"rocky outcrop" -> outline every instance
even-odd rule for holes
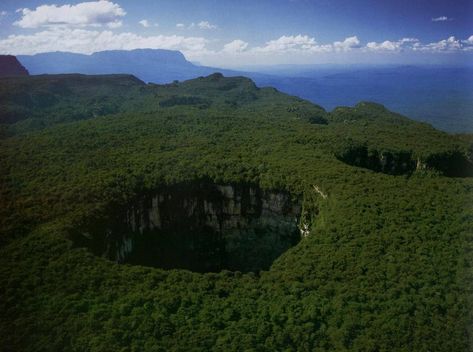
[[[302,234],[308,233],[308,228],[298,229],[301,210],[300,200],[283,191],[264,191],[255,185],[241,184],[216,184],[202,181],[193,183],[169,186],[140,196],[117,212],[105,227],[97,226],[89,236],[95,239],[96,252],[118,262],[166,268],[183,268],[199,272],[223,270],[256,271],[267,269],[276,258],[300,240]]]
[[[28,76],[29,74],[28,72],[17,59],[15,56],[9,55],[0,55],[0,76]]]

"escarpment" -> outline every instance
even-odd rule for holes
[[[240,184],[217,184],[206,181],[195,182],[162,187],[152,192],[144,193],[125,205],[119,205],[112,211],[112,215],[103,223],[89,224],[87,229],[81,233],[81,241],[95,253],[117,262],[169,269],[179,268],[199,272],[216,272],[224,269],[244,272],[266,270],[276,258],[299,241],[302,233],[299,224],[301,209],[301,200],[285,191],[276,190],[270,191],[261,189],[258,185]]]

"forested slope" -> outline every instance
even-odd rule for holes
[[[3,137],[0,141],[1,220],[0,277],[0,351],[242,351],[467,351],[471,346],[473,180],[471,176],[471,137],[450,135],[398,115],[372,103],[362,103],[352,108],[340,108],[330,112],[298,98],[284,95],[271,88],[258,88],[246,77],[226,78],[218,74],[167,85],[147,85],[129,76],[104,77],[50,76],[3,80],[1,87]],[[224,271],[204,273],[121,264],[94,254],[75,239],[89,227],[104,218],[116,207],[162,187],[198,180],[224,185],[239,184],[257,185],[264,190],[285,191],[302,200],[301,224],[308,224],[309,233],[274,262],[270,269],[254,273]],[[34,99],[36,91],[55,97],[44,107],[42,98]],[[69,117],[81,105],[83,113]],[[99,91],[102,98],[92,104]],[[95,108],[105,107],[101,114]]]

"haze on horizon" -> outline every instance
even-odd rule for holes
[[[203,0],[197,1],[188,0],[178,1],[165,0],[153,2],[122,0],[77,1],[65,0],[56,1],[40,0],[15,1],[7,0],[0,3],[0,54],[31,54],[54,51],[64,51],[87,54],[105,50],[146,48],[180,50],[189,60],[206,65],[225,67],[237,67],[256,65],[333,63],[338,64],[438,64],[467,65],[473,57],[473,2],[469,0],[452,2],[445,0],[393,1],[381,2],[373,0],[337,1],[320,0],[232,1]]]

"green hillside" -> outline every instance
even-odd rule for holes
[[[214,75],[166,85],[145,84],[131,76],[91,76],[71,75],[0,78],[0,350],[7,351],[468,351],[471,347],[472,310],[473,220],[472,136],[452,136],[389,111],[377,104],[365,103],[328,112],[304,100],[283,94],[272,88],[257,88],[251,80],[241,77],[229,78]],[[226,259],[207,270],[190,265],[166,268],[112,258],[108,238],[122,234],[125,215],[148,211],[154,198],[169,208],[188,201],[182,190],[196,197],[210,197],[205,190],[223,189],[226,199],[204,199],[215,206],[241,197],[240,222],[254,225],[246,239],[228,238],[223,246],[206,240],[195,247],[192,228],[183,216],[173,222],[188,231],[193,249],[211,246],[212,250],[242,246],[236,255],[245,262],[262,259],[237,271]],[[297,227],[308,230],[289,246],[275,240],[275,229],[297,212]],[[138,243],[139,235],[130,243],[145,252],[150,242]],[[278,209],[283,200],[297,210]],[[204,252],[207,261],[215,252]],[[180,246],[173,242],[169,252]],[[274,252],[264,251],[273,244]]]

